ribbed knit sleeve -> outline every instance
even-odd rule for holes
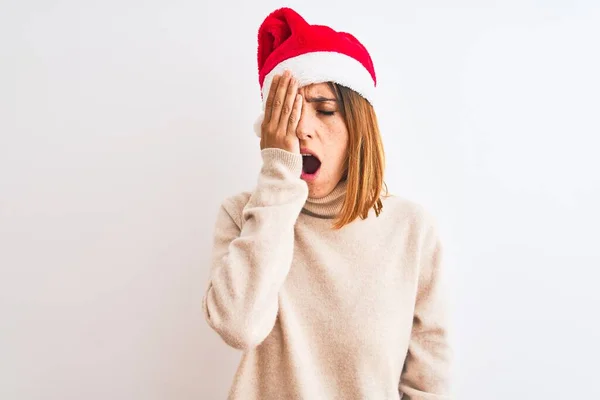
[[[209,285],[203,299],[203,312],[208,323],[222,338],[226,343],[235,348],[246,349],[259,345],[268,335],[274,326],[278,310],[278,293],[284,282],[292,263],[294,246],[294,226],[308,196],[308,186],[300,179],[303,156],[279,149],[263,149],[261,153],[263,163],[256,187],[245,206],[241,210],[227,202],[223,203],[219,210],[215,226]]]
[[[420,273],[413,322],[413,327],[408,352],[400,382],[400,391],[404,393],[403,399],[410,400],[447,400],[452,399],[452,390],[450,382],[451,358],[451,352],[448,340],[446,289],[444,275],[441,270],[442,246],[434,223],[430,223],[423,240],[420,257]]]

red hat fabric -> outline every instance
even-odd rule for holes
[[[274,11],[265,18],[258,31],[258,72],[264,109],[273,77],[288,69],[298,81],[300,87],[311,84],[331,81],[350,88],[373,104],[376,85],[376,75],[372,60],[366,48],[351,34],[344,32],[338,32],[327,26],[309,24],[293,9],[285,7]],[[260,126],[262,122],[263,114],[261,114],[255,124],[255,133],[260,137]]]

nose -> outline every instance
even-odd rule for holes
[[[308,138],[312,138],[313,134],[311,126],[312,126],[311,118],[305,108],[303,107],[300,118],[296,130],[296,134],[299,140],[304,140]]]

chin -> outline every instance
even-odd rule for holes
[[[309,197],[314,198],[321,198],[326,196],[333,191],[337,185],[341,180],[345,179],[345,177],[341,177],[337,178],[333,177],[321,168],[320,168],[313,174],[308,174],[304,172],[302,174],[301,179],[305,181],[309,189]]]
[[[326,184],[318,182],[307,182],[308,187],[309,191],[309,197],[315,199],[322,198],[328,195],[335,188],[335,184],[330,187]]]

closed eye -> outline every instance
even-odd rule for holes
[[[322,115],[330,116],[334,115],[335,111],[331,111],[317,110],[318,113]]]

